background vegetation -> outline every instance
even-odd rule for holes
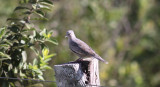
[[[48,42],[51,53],[58,53],[50,62],[50,66],[57,64],[64,63],[75,60],[77,58],[79,58],[69,51],[67,41],[64,37],[67,30],[71,29],[75,31],[76,35],[82,40],[89,44],[101,57],[109,61],[108,66],[100,62],[100,71],[101,85],[109,87],[160,87],[160,48],[160,15],[160,0],[54,0],[54,6],[53,11],[46,15],[50,20],[48,22],[44,21],[41,21],[38,23],[41,28],[45,27],[53,31],[53,35],[57,40],[59,44],[58,46],[53,45]],[[0,16],[0,27],[6,24],[5,20],[11,15],[14,9],[18,5],[18,0],[1,0]],[[44,75],[45,79],[50,80],[54,80],[54,74],[53,70],[47,70]],[[45,87],[51,87],[55,86],[55,83],[43,83]],[[28,57],[27,60],[31,60],[32,57]]]

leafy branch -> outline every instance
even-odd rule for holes
[[[47,29],[40,30],[36,27],[33,25],[36,25],[32,23],[32,21],[47,20],[45,16],[46,12],[51,10],[53,6],[53,3],[49,0],[20,0],[20,3],[18,7],[16,7],[11,17],[7,19],[8,24],[4,27],[0,28],[0,76],[7,77],[13,77],[30,78],[34,78],[44,80],[43,75],[43,71],[52,67],[48,66],[48,61],[56,54],[49,54],[49,49],[46,43],[44,42],[50,42],[56,45],[58,44],[56,40],[51,36],[53,32],[49,31],[47,31]],[[28,49],[28,48],[33,50],[36,55],[37,59],[36,57],[31,65],[31,63],[26,63],[27,57],[26,49]],[[12,83],[15,81],[9,81],[10,85],[14,86],[16,84]],[[40,50],[36,47],[36,46],[40,46]]]

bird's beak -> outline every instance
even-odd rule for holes
[[[65,36],[66,39],[68,36]]]

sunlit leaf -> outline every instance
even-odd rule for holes
[[[26,62],[27,58],[27,56],[26,51],[22,51],[22,61],[25,62]]]
[[[2,37],[5,33],[5,27],[1,28],[0,29],[0,40]]]
[[[44,62],[47,62],[51,60],[51,58],[47,58],[49,59],[45,59]]]
[[[49,0],[44,0],[39,3],[44,3],[44,4],[53,6],[53,2],[52,2]]]
[[[43,72],[39,69],[34,69],[34,71],[40,75],[43,75]]]
[[[8,72],[9,71],[13,69],[13,65],[11,64],[9,64],[8,68]]]
[[[50,58],[56,55],[55,53],[53,54],[52,54],[45,56],[45,60],[46,59]]]
[[[38,76],[40,80],[44,80],[44,78],[40,75],[38,75]]]
[[[24,72],[23,74],[21,70],[20,71],[20,76],[22,77],[26,76]]]
[[[58,45],[58,44],[57,40],[51,38],[49,39],[45,40],[49,42],[50,42],[56,45]]]
[[[46,34],[47,32],[46,28],[45,30],[44,28],[40,33],[40,35]]]
[[[35,58],[33,61],[33,65],[37,65],[38,64],[38,60]]]
[[[0,52],[0,57],[3,58],[3,57],[6,58],[11,59],[11,57],[7,54]]]
[[[38,68],[38,66],[37,65],[33,65],[32,69],[36,71]]]
[[[49,53],[49,49],[45,48],[42,50],[42,53],[44,57],[48,55]]]
[[[17,68],[14,68],[14,73],[18,73],[18,72]]]
[[[41,4],[39,4],[39,8],[42,9],[50,10],[52,9],[48,6]]]

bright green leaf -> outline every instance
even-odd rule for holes
[[[6,28],[4,27],[2,28],[0,28],[0,40],[2,37],[5,33]]]
[[[45,59],[51,58],[52,57],[56,55],[57,54],[51,54],[46,56],[45,55]]]
[[[42,51],[43,57],[48,56],[49,52],[49,49],[48,48],[44,48]]]
[[[49,42],[50,42],[56,45],[58,45],[58,44],[57,40],[51,38],[49,39],[45,40]]]

